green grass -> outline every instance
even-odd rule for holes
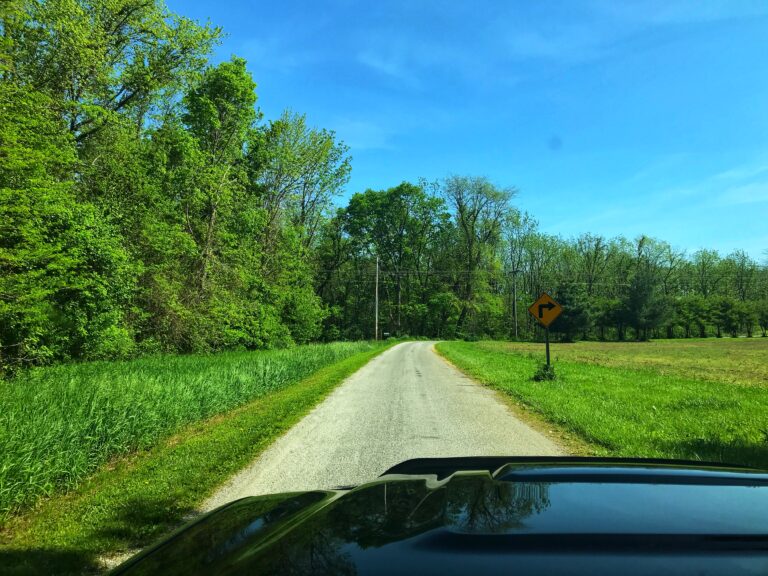
[[[0,564],[3,574],[75,574],[101,571],[103,557],[144,546],[173,529],[225,480],[246,465],[278,436],[286,431],[343,380],[389,346],[369,346],[368,351],[360,352],[324,368],[296,384],[262,397],[226,414],[196,423],[151,449],[112,462],[68,494],[41,501],[34,511],[11,519],[0,534]]]
[[[665,375],[674,375],[701,380],[706,380],[743,385],[768,385],[768,338],[712,338],[708,339],[691,339],[659,340],[648,342],[580,342],[573,344],[552,343],[553,360],[574,361],[613,367],[647,369]],[[543,357],[543,344],[530,343],[485,342],[484,347],[501,351],[514,351]]]
[[[706,347],[699,352],[700,363],[707,366],[708,381],[698,378],[698,366],[692,366],[687,376],[685,368],[663,369],[646,360],[648,354],[675,356],[679,347],[677,343],[660,343],[656,345],[630,344],[610,355],[595,355],[581,362],[562,359],[568,357],[584,358],[589,345],[574,348],[576,353],[564,352],[562,345],[553,345],[554,358],[561,358],[555,365],[558,379],[553,382],[534,382],[531,378],[543,360],[543,344],[533,349],[496,342],[445,342],[437,345],[438,351],[470,376],[518,400],[546,419],[589,443],[596,455],[678,458],[736,463],[768,468],[768,387],[759,385],[733,384],[731,365],[750,361],[751,348],[745,347],[745,358],[738,358],[739,351],[728,344],[730,358],[717,370],[717,362],[707,356]],[[760,377],[743,369],[739,381],[756,384]],[[759,374],[763,366],[754,364]],[[539,353],[534,356],[528,353],[534,349]]]
[[[75,487],[87,476],[117,456],[149,448],[192,423],[236,408],[252,400],[280,390],[303,379],[323,367],[374,347],[369,342],[305,346],[275,351],[230,353],[207,356],[156,357],[124,362],[98,362],[37,369],[9,381],[0,381],[0,524],[10,516],[34,505],[38,498],[64,492]]]

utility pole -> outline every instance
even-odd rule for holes
[[[378,287],[379,281],[379,258],[377,254],[376,261],[376,265],[375,288],[375,341],[379,339],[378,335],[379,297]]]
[[[518,269],[512,270],[513,280],[513,306],[514,329],[515,339],[518,340],[518,324],[517,301],[517,290],[516,277],[520,270]]]

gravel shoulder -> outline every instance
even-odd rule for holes
[[[377,357],[349,378],[309,414],[277,441],[249,466],[237,474],[202,505],[202,510],[207,511],[235,499],[253,495],[353,485],[373,480],[391,466],[410,458],[425,457],[524,455],[563,455],[566,450],[518,419],[494,392],[475,383],[435,353],[432,342],[407,342],[396,346]]]

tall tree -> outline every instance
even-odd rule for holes
[[[471,177],[451,176],[442,183],[441,193],[453,215],[458,233],[458,241],[461,265],[463,266],[460,296],[462,303],[461,311],[457,320],[457,331],[461,331],[473,307],[478,285],[480,280],[478,276],[484,259],[495,252],[496,246],[500,239],[504,221],[511,211],[510,201],[516,192],[514,188],[499,188],[483,177]]]
[[[337,141],[334,132],[307,127],[306,116],[285,111],[280,118],[252,133],[248,156],[248,168],[252,185],[260,191],[262,204],[267,214],[267,229],[271,231],[280,226],[283,220],[298,228],[303,247],[309,248],[315,241],[320,225],[330,209],[333,198],[338,195],[349,177],[351,162],[346,145]]]
[[[200,291],[205,293],[210,269],[220,255],[218,243],[220,220],[226,219],[232,212],[237,187],[241,186],[243,180],[242,161],[246,136],[256,120],[255,101],[255,84],[246,69],[245,60],[234,58],[206,71],[200,83],[185,96],[184,102],[186,109],[183,120],[196,142],[197,179],[194,187],[186,192],[184,209],[187,214],[192,213],[195,217],[190,219],[190,231],[199,247],[200,257],[198,278]]]
[[[650,331],[659,326],[666,311],[666,306],[661,286],[663,277],[660,260],[664,252],[664,247],[654,240],[645,236],[640,236],[636,241],[632,269],[628,285],[623,298],[622,314],[627,324],[634,328],[636,340],[648,340]]]
[[[220,34],[219,29],[199,25],[189,19],[171,13],[157,0],[28,0],[22,3],[23,12],[5,31],[11,43],[10,55],[15,65],[5,72],[6,79],[16,84],[23,84],[51,96],[54,109],[63,116],[72,135],[79,143],[99,131],[120,115],[131,115],[140,129],[147,115],[162,95],[172,97],[201,67]]]
[[[691,265],[693,269],[694,277],[694,288],[705,298],[707,298],[715,293],[722,280],[722,275],[719,269],[721,260],[717,251],[711,250],[700,250],[694,253]]]
[[[403,331],[403,294],[415,296],[414,300],[405,303],[412,317],[425,313],[427,303],[423,296],[423,289],[428,281],[429,249],[444,208],[440,199],[428,197],[423,187],[405,182],[393,188],[380,191],[369,190],[353,196],[345,213],[345,229],[358,246],[362,247],[370,258],[380,257],[384,277],[388,280],[384,284],[388,302],[386,309],[389,319],[390,331],[399,334]],[[414,303],[422,306],[419,313],[414,313]],[[393,283],[394,294],[388,294]],[[412,287],[412,280],[418,283]],[[419,319],[411,318],[418,323]]]
[[[123,323],[123,304],[130,298],[133,276],[126,254],[110,227],[100,220],[93,206],[77,201],[74,192],[75,147],[62,121],[55,112],[47,95],[15,86],[4,80],[0,82],[0,172],[0,371],[54,360],[107,357],[128,352],[132,340]]]
[[[742,303],[754,295],[758,273],[757,263],[743,250],[737,250],[727,256],[723,262],[723,268],[735,295]]]
[[[575,247],[580,258],[580,277],[585,284],[586,294],[589,297],[593,296],[597,284],[603,281],[605,272],[610,261],[611,253],[604,238],[600,236],[587,233],[582,235],[576,240]]]

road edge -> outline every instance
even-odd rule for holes
[[[575,434],[548,420],[518,399],[507,394],[495,387],[478,380],[471,374],[457,365],[448,358],[438,349],[438,344],[451,341],[442,340],[435,343],[432,348],[436,355],[442,360],[477,385],[492,392],[495,398],[510,411],[513,416],[561,448],[566,455],[579,456],[593,456],[597,455],[594,447]]]

